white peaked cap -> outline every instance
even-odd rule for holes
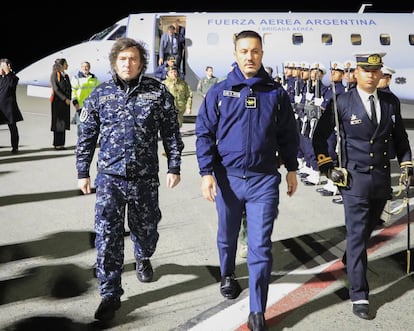
[[[346,70],[349,69],[356,69],[356,62],[353,60],[347,60],[343,63],[345,71]]]
[[[384,65],[381,69],[381,71],[382,71],[384,75],[388,75],[392,76],[396,71],[393,69],[389,67],[385,66]]]
[[[344,71],[344,66],[342,62],[337,61],[333,61],[332,60],[330,69],[333,70],[339,70]]]
[[[310,68],[311,70],[315,69],[319,69],[323,74],[326,74],[326,70],[325,66],[321,63],[317,62],[315,62],[311,64]]]

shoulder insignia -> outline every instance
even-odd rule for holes
[[[318,154],[317,157],[317,162],[318,166],[320,166],[328,163],[332,163],[333,161],[331,157],[329,156],[324,155],[326,154]]]
[[[80,119],[80,122],[85,122],[88,118],[89,114],[87,110],[83,108],[82,108],[79,119]]]

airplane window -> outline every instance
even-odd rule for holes
[[[380,41],[381,45],[391,45],[391,41],[390,36],[389,34],[381,34],[380,37]]]
[[[115,40],[119,38],[125,37],[126,35],[126,26],[122,25],[124,26],[119,27],[108,39],[109,40]]]
[[[351,44],[354,45],[361,45],[362,43],[362,38],[360,34],[351,34]]]
[[[303,44],[303,35],[299,33],[294,33],[296,34],[292,34],[292,43],[295,45],[299,45]]]
[[[410,34],[409,37],[409,44],[413,46],[414,44],[414,34]]]
[[[330,34],[322,34],[321,38],[322,44],[327,45],[332,45],[333,39],[332,35]]]

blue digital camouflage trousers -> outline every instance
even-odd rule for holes
[[[121,279],[124,263],[124,235],[125,229],[124,224],[126,207],[127,205],[127,219],[131,239],[134,245],[134,255],[136,259],[147,258],[151,257],[155,251],[159,237],[158,224],[161,219],[158,195],[159,181],[158,177],[127,179],[123,177],[102,174],[98,174],[95,182],[96,190],[95,219],[95,230],[96,234],[95,245],[97,252],[97,266],[96,273],[101,297],[120,297],[123,293]]]

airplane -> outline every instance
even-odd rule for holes
[[[143,42],[149,51],[149,61],[146,75],[152,75],[157,67],[160,36],[172,22],[177,21],[186,28],[186,53],[185,58],[186,80],[194,90],[199,79],[203,75],[207,65],[213,66],[215,76],[224,78],[234,60],[233,35],[243,30],[254,30],[260,33],[263,39],[264,51],[263,64],[274,68],[280,77],[283,71],[283,63],[288,60],[293,61],[321,62],[327,69],[332,61],[345,61],[354,58],[353,53],[373,50],[386,53],[383,64],[396,70],[390,88],[403,102],[414,103],[414,13],[376,13],[364,12],[367,5],[363,4],[358,12],[231,12],[143,13],[131,14],[92,36],[88,40],[53,53],[28,66],[17,73],[20,79],[19,84],[27,86],[27,95],[50,97],[50,72],[55,59],[64,57],[70,65],[69,76],[76,74],[81,62],[86,60],[91,63],[92,71],[102,81],[109,79],[111,75],[108,55],[115,40],[120,37],[127,36]],[[329,84],[329,75],[325,75],[324,81]],[[43,87],[46,91],[40,92]]]

